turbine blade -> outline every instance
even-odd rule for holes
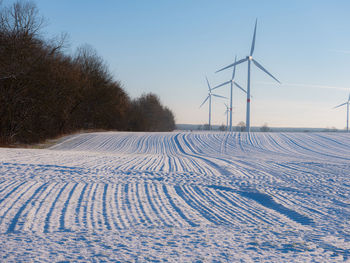
[[[256,21],[255,25],[253,38],[252,43],[250,54],[250,56],[252,56],[254,51],[255,45],[256,32],[257,24],[257,18]]]
[[[231,79],[230,81],[227,81],[217,86],[216,86],[213,88],[211,89],[213,90],[225,85],[231,83]]]
[[[226,69],[242,63],[248,60],[248,58],[243,58],[245,59],[242,59],[231,64],[215,72],[216,73],[217,73]]]
[[[207,77],[206,76],[206,80],[208,87],[210,93],[211,89],[211,88]]]
[[[228,99],[228,98],[220,95],[214,94],[212,94],[212,96],[220,98]]]
[[[267,74],[274,79],[279,83],[281,84],[281,82],[270,73],[259,63],[255,60],[253,59],[252,58],[253,63],[259,68]]]
[[[232,80],[234,79],[236,70],[236,65],[234,65],[233,69]],[[235,56],[235,64],[237,62],[237,56]]]
[[[199,108],[201,108],[209,98],[209,94],[204,101],[202,103]]]
[[[247,93],[247,91],[241,87],[238,83],[234,82],[235,86],[237,87],[244,92]]]
[[[334,109],[348,104],[348,102],[341,104],[333,108]]]
[[[349,95],[348,102],[350,102],[350,93]]]

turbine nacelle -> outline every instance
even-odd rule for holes
[[[249,60],[252,61],[253,59],[253,57],[252,56],[248,56],[246,57],[248,61]]]

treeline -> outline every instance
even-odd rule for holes
[[[38,13],[36,6],[31,2],[19,1],[9,7],[1,7],[0,20],[0,143],[6,144],[18,142],[25,143],[37,142],[44,139],[83,129],[97,129],[135,131],[169,131],[175,128],[174,116],[170,110],[162,105],[158,97],[153,94],[146,94],[132,101],[119,82],[114,80],[102,58],[89,46],[82,46],[72,55],[64,54],[65,37],[54,40],[46,40],[41,33],[44,20]]]

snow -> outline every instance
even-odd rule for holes
[[[37,261],[59,261],[82,262],[91,261],[218,262],[342,262],[350,260],[350,135],[345,133],[241,133],[203,132],[142,133],[108,132],[74,135],[47,150],[0,148],[0,262]]]

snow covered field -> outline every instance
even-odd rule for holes
[[[70,137],[61,143],[45,150],[0,148],[0,262],[25,261],[96,261],[210,262],[252,262],[256,261],[277,262],[341,262],[350,260],[350,135],[343,133],[250,133],[217,133],[213,132],[175,133],[108,133],[83,134]]]

